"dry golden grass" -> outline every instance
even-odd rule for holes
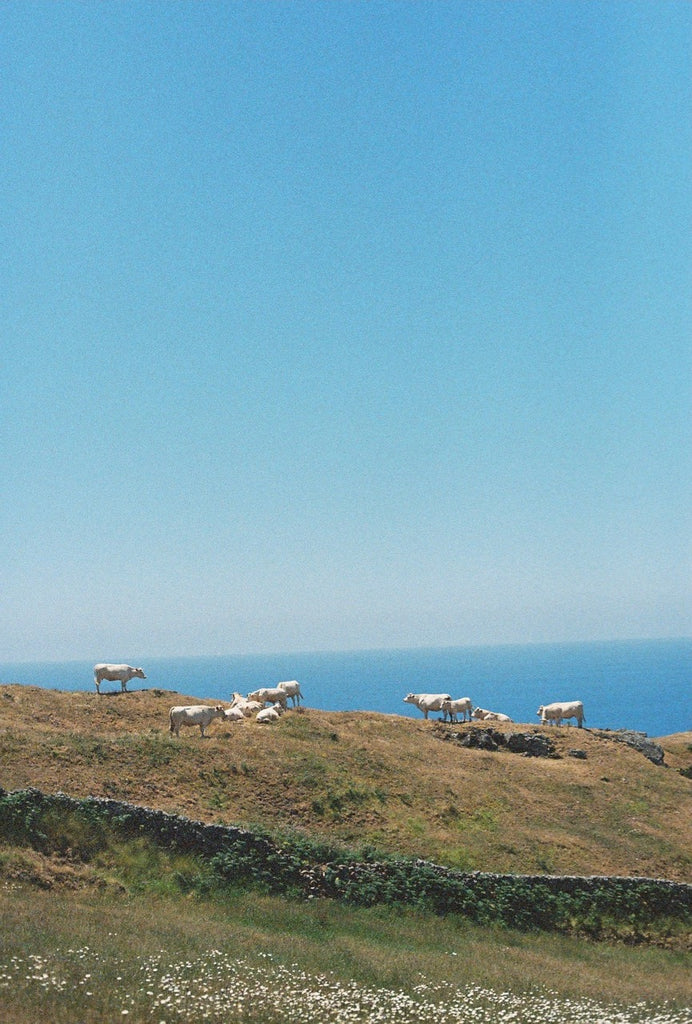
[[[642,875],[692,881],[692,782],[677,771],[692,762],[688,733],[662,740],[670,767],[658,767],[624,744],[592,735],[587,729],[511,725],[506,729],[546,731],[554,741],[561,759],[528,758],[502,751],[490,753],[439,740],[439,724],[391,715],[305,710],[287,713],[277,725],[212,723],[204,740],[196,729],[183,731],[178,739],[168,734],[168,710],[172,705],[201,702],[169,691],[143,690],[125,694],[66,693],[16,685],[0,686],[0,785],[9,790],[33,786],[48,792],[114,797],[208,821],[304,832],[398,853],[420,856],[461,868],[517,872]],[[574,747],[586,752],[586,761],[567,756]],[[453,729],[480,729],[475,723]]]
[[[667,765],[675,769],[690,769],[692,765],[692,731],[673,734],[665,737],[658,738],[654,741],[658,743],[665,749],[665,760]]]

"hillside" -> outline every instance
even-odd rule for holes
[[[126,694],[67,693],[14,685],[0,685],[0,786],[9,790],[33,786],[48,792],[114,797],[212,822],[301,831],[387,851],[419,856],[460,868],[507,872],[643,875],[692,882],[692,782],[678,771],[692,763],[692,733],[662,739],[669,767],[657,767],[632,748],[584,730],[516,724],[505,731],[544,733],[554,741],[557,758],[527,757],[501,750],[492,752],[440,741],[450,729],[433,722],[372,713],[305,710],[287,713],[277,725],[212,723],[204,740],[197,730],[185,730],[177,740],[168,734],[168,709],[174,704],[200,702],[170,691],[142,690]],[[480,729],[481,723],[450,728],[456,733]],[[576,747],[585,758],[568,755]]]

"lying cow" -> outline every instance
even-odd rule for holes
[[[230,708],[240,710],[244,717],[251,717],[263,708],[263,704],[257,701],[250,701],[238,692],[233,692]]]
[[[457,722],[459,713],[462,715],[462,721],[471,720],[472,714],[472,703],[469,697],[454,699],[456,700],[448,699],[443,701],[441,707],[443,713],[443,717],[449,716],[450,722]]]
[[[284,709],[280,703],[277,703],[272,706],[264,708],[256,714],[256,721],[261,724],[270,724],[278,721],[280,717],[283,713]]]
[[[94,666],[94,680],[97,692],[100,694],[100,686],[102,681],[119,681],[121,684],[121,692],[127,692],[127,682],[133,678],[147,679],[141,667],[136,668],[123,664],[110,664],[100,663]]]
[[[222,718],[226,715],[223,706],[194,705],[192,706],[178,706],[171,708],[169,714],[170,732],[178,737],[181,726],[190,726],[199,725],[201,736],[204,737],[206,727],[216,718]]]
[[[513,721],[510,717],[505,714],[491,711],[477,707],[473,710],[473,715],[476,719],[483,720],[496,721],[508,723]]]
[[[578,727],[582,729],[582,724],[585,719],[583,704],[580,700],[571,702],[557,702],[540,706],[536,713],[541,717],[541,724],[553,723],[561,726],[563,720],[567,719],[576,718]]]
[[[420,694],[409,693],[403,700],[403,702],[412,704],[422,711],[427,721],[429,711],[438,711],[442,709],[443,702],[451,700],[451,695],[447,694],[428,694],[424,693]]]

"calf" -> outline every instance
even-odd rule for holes
[[[465,697],[453,700],[449,699],[442,702],[441,708],[443,712],[443,717],[449,716],[450,722],[458,722],[458,714],[462,714],[462,721],[471,720],[472,714],[472,703],[469,697]]]

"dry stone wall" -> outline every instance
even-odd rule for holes
[[[279,844],[270,837],[236,827],[211,824],[125,802],[95,797],[82,800],[60,793],[49,795],[34,789],[11,792],[0,789],[0,836],[39,847],[45,839],[46,822],[78,814],[88,822],[106,824],[127,837],[145,837],[161,847],[192,853],[210,863],[221,881],[254,885],[307,898],[330,898],[365,906],[381,903],[414,905],[440,914],[456,913],[484,923],[498,921],[512,927],[571,930],[576,912],[581,922],[590,922],[594,935],[604,934],[604,922],[619,920],[644,936],[651,922],[658,919],[685,921],[692,930],[692,885],[661,879],[601,876],[511,875],[483,872],[461,872],[427,861],[349,854],[299,838]]]

